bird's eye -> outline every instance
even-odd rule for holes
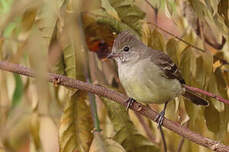
[[[128,50],[129,52],[129,47],[127,46],[125,47],[124,47],[123,51],[127,52]]]

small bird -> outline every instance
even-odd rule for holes
[[[118,73],[120,81],[124,88],[128,96],[131,97],[128,101],[127,109],[136,100],[143,103],[148,103],[165,104],[163,109],[156,118],[158,125],[161,126],[163,122],[164,117],[166,108],[168,102],[181,95],[188,98],[194,103],[198,105],[208,105],[208,102],[193,92],[184,88],[185,82],[181,75],[181,74],[176,65],[169,57],[169,56],[161,51],[154,50],[144,44],[128,31],[124,31],[119,34],[116,38],[113,45],[112,52],[106,57],[114,59],[118,66]]]

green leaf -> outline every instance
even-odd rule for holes
[[[90,148],[89,152],[126,152],[125,150],[120,144],[113,140],[109,138],[105,138],[104,136],[99,133],[95,132],[94,134],[94,138]]]
[[[176,2],[173,0],[166,0],[166,6],[171,17],[172,16],[176,13]]]
[[[125,127],[130,129],[130,131],[135,129],[134,128],[133,125],[129,118],[128,114],[124,106],[121,105],[116,103],[115,102],[103,97],[101,98],[106,107],[108,114],[114,126],[115,131],[118,131]]]
[[[62,57],[59,58],[59,69],[63,69],[62,68],[64,64],[64,73],[69,77],[84,81],[85,81],[86,61],[85,54],[86,50],[84,48],[84,42],[82,38],[83,36],[81,32],[82,28],[79,20],[80,20],[80,12],[79,8],[81,5],[81,1],[76,1],[75,3],[72,1],[67,1],[69,2],[65,4],[65,7],[62,7],[61,11],[66,12],[64,13],[63,13],[61,17],[65,19],[63,20],[58,20],[57,33],[57,40],[59,41],[62,48],[61,48],[63,52]]]
[[[95,11],[94,10],[91,14],[93,18],[94,15],[94,19],[95,17],[97,23],[104,26],[104,24],[109,26],[115,31],[113,32],[121,33],[119,32],[125,31],[127,30],[132,32],[133,33],[137,33],[132,30],[134,29],[130,29],[132,28],[126,24],[121,22],[117,20],[113,17],[106,13],[104,10],[100,9]]]
[[[136,31],[137,32],[142,33],[140,32],[142,29],[142,21],[145,17],[145,13],[135,5],[133,0],[124,0],[126,1],[120,0],[109,0],[112,6],[114,7],[118,14],[122,22],[126,24]]]
[[[71,78],[76,78],[76,54],[75,54],[76,52],[71,44],[68,45],[68,46],[64,48],[63,53],[63,59],[60,61],[64,62],[64,70],[66,74],[66,76],[70,77]]]
[[[11,3],[12,5],[13,0],[1,0],[0,3],[0,15],[1,15],[9,11],[10,9]]]
[[[105,105],[107,109],[109,118],[110,118],[114,126],[114,130],[117,132],[113,139],[119,143],[124,147],[127,152],[137,151],[138,152],[142,151],[142,149],[147,152],[156,152],[160,151],[153,145],[151,141],[150,141],[145,137],[139,133],[138,132],[135,127],[133,123],[130,120],[127,112],[124,107],[106,98],[102,98],[103,102]]]
[[[67,101],[65,106],[64,111],[61,117],[59,132],[59,138],[60,152],[73,152],[76,150],[81,151],[79,152],[84,152],[89,150],[90,143],[92,142],[92,137],[93,137],[91,132],[93,128],[93,124],[90,109],[88,105],[86,103],[87,93],[83,91],[78,90],[77,92],[73,94],[69,100]]]
[[[108,14],[112,16],[118,20],[119,20],[119,17],[115,9],[113,8],[108,0],[101,0],[102,9],[103,8],[104,8]]]
[[[21,100],[21,98],[23,95],[23,90],[24,86],[20,75],[16,74],[14,74],[15,84],[16,87],[15,88],[13,93],[12,102],[12,108],[13,108],[19,104]]]

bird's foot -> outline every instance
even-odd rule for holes
[[[162,126],[165,115],[165,110],[161,111],[156,117],[155,120],[158,124],[158,128],[160,128]]]
[[[130,107],[131,106],[132,106],[135,101],[136,103],[136,100],[132,98],[130,98],[126,101],[127,103],[127,105],[126,110],[127,112]]]

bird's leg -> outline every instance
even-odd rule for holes
[[[136,100],[132,98],[128,98],[127,102],[126,100],[127,104],[126,111],[127,109],[127,112],[130,107],[131,106],[132,106],[135,101],[136,103]]]
[[[167,101],[164,106],[163,110],[156,116],[155,120],[158,124],[158,128],[161,127],[161,126],[163,123],[164,118],[166,109],[168,102],[169,101]]]

